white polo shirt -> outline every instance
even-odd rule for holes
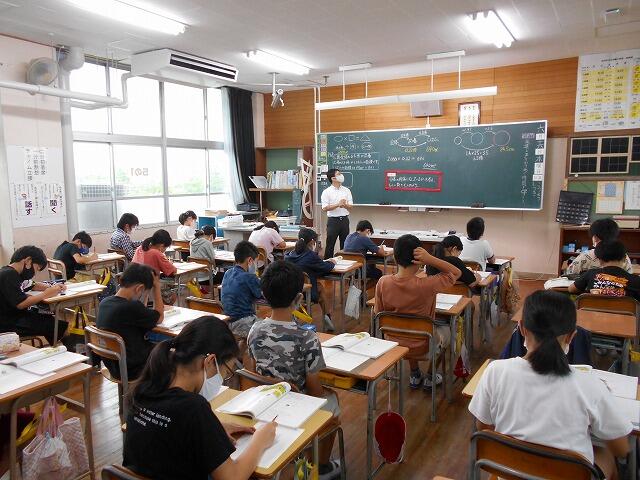
[[[348,204],[352,205],[353,203],[352,195],[350,190],[342,185],[337,188],[331,185],[322,192],[321,199],[321,204],[323,209],[328,206],[338,204],[342,199],[346,200]],[[345,208],[340,207],[326,212],[328,217],[332,217],[349,216],[349,211]]]

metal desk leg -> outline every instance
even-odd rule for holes
[[[10,476],[10,480],[13,480],[18,478],[16,445],[17,441],[17,417],[18,403],[19,399],[15,399],[11,405],[10,416],[10,435],[9,458],[10,465],[9,468]]]
[[[342,321],[341,324],[341,328],[339,328],[337,333],[344,333],[345,329],[346,321],[344,310],[344,283],[347,277],[344,273],[340,275],[340,300],[339,305],[340,303],[341,314],[340,316]]]
[[[318,435],[315,435],[312,441],[313,461],[313,471],[312,478],[318,478],[319,472],[319,442]]]
[[[398,361],[399,368],[398,369],[398,380],[397,385],[398,391],[399,413],[402,417],[404,410],[404,392],[403,388],[404,368],[404,363],[402,359]]]
[[[90,474],[90,479],[95,479],[94,453],[93,444],[91,420],[91,406],[90,399],[91,377],[91,369],[83,376],[83,397],[85,421],[85,438],[87,449]]]
[[[622,352],[622,363],[621,367],[623,375],[629,375],[629,368],[630,346],[631,340],[627,338],[624,340]]]
[[[378,380],[374,380],[369,382],[367,394],[368,398],[367,421],[367,450],[366,454],[367,466],[367,479],[370,480],[374,478],[373,467],[373,415],[375,408],[375,392]]]
[[[55,307],[54,310],[54,328],[53,345],[51,346],[56,346],[58,343],[59,318],[61,302],[58,302]],[[64,309],[61,310],[64,311]]]
[[[453,379],[454,373],[453,373],[456,360],[456,354],[455,350],[457,335],[457,316],[452,315],[450,318],[450,350],[449,375],[447,375],[447,389],[446,396],[449,403],[452,403],[453,400],[452,395],[453,384],[454,378]],[[446,370],[443,365],[443,374]],[[447,361],[444,357],[442,361]]]
[[[471,305],[470,303],[465,309],[464,318],[464,334],[466,347],[469,354],[473,351],[473,321]]]

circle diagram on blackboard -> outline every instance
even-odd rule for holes
[[[485,150],[494,147],[502,147],[508,145],[511,139],[509,132],[505,130],[501,130],[495,131],[489,130],[484,132],[472,131],[467,131],[462,133],[454,138],[454,144],[468,150]]]

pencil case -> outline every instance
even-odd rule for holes
[[[350,389],[356,384],[357,380],[353,377],[343,376],[331,373],[321,371],[319,374],[319,378],[322,384],[333,386],[343,389]]]
[[[0,334],[0,353],[6,353],[19,350],[20,348],[20,339],[17,333],[10,332],[8,333],[4,333]]]

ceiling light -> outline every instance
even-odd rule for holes
[[[510,47],[512,43],[515,39],[495,11],[490,10],[473,13],[467,16],[468,29],[482,42],[487,43],[493,43],[497,48]]]
[[[368,69],[372,67],[371,63],[367,62],[367,63],[356,64],[350,65],[343,65],[338,67],[339,71],[343,72],[348,71],[350,71]]]
[[[251,60],[266,66],[269,67],[272,71],[293,73],[299,75],[305,75],[309,73],[310,68],[296,62],[271,53],[260,50],[254,50],[246,53],[246,57]]]
[[[70,3],[81,9],[118,21],[137,26],[141,28],[152,30],[173,35],[179,35],[185,31],[186,25],[182,23],[157,13],[135,6],[123,1],[115,0],[66,0]]]

